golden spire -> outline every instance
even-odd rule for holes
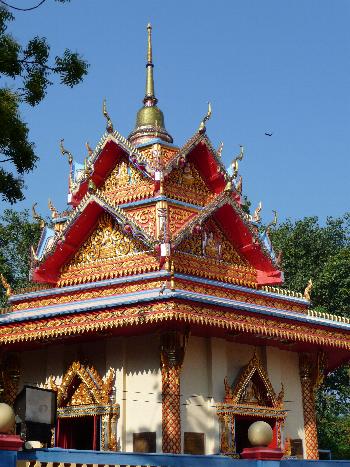
[[[150,23],[147,26],[147,34],[148,38],[147,43],[146,81],[146,86],[145,95],[143,101],[143,106],[137,113],[135,129],[131,133],[128,138],[134,146],[152,139],[157,138],[172,144],[173,140],[165,128],[163,112],[156,106],[158,101],[155,96],[154,85],[152,47],[152,27]]]
[[[144,101],[145,104],[148,103],[148,105],[156,105],[157,101],[154,94],[154,86],[153,69],[154,65],[152,59],[152,27],[150,23],[148,23],[147,27],[148,39],[147,52],[146,75],[146,93]]]

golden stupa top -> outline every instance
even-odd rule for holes
[[[143,144],[152,139],[157,138],[169,143],[173,142],[172,138],[165,128],[163,112],[156,105],[158,101],[155,95],[153,70],[154,66],[152,56],[152,27],[150,23],[147,26],[148,37],[146,71],[146,88],[145,96],[143,100],[144,105],[137,113],[135,129],[131,133],[128,138],[132,144],[136,145]]]

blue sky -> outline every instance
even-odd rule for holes
[[[49,196],[60,211],[66,207],[68,164],[59,152],[59,140],[64,137],[65,145],[79,162],[86,156],[85,141],[94,147],[104,132],[105,124],[101,111],[103,97],[107,98],[108,109],[116,129],[126,136],[134,127],[136,112],[140,108],[144,92],[146,41],[146,24],[152,22],[156,94],[165,116],[166,127],[180,147],[192,136],[205,112],[208,100],[212,102],[213,116],[207,126],[208,135],[215,146],[224,141],[223,158],[226,164],[238,153],[240,144],[245,145],[245,158],[239,167],[243,177],[243,190],[254,206],[262,199],[264,221],[272,217],[271,209],[277,209],[280,219],[318,215],[323,223],[327,215],[338,216],[349,210],[350,94],[349,84],[350,68],[350,2],[346,0],[285,0],[169,1],[73,0],[67,5],[48,0],[39,8],[31,12],[16,14],[16,21],[10,25],[11,33],[23,43],[35,35],[46,36],[52,48],[53,56],[68,48],[79,51],[90,63],[89,74],[82,84],[72,89],[57,85],[51,87],[45,100],[35,108],[22,107],[22,114],[30,129],[30,138],[35,144],[40,161],[36,170],[26,177],[26,200],[16,205],[16,209],[28,208],[37,201],[39,213],[48,214],[47,201]],[[32,6],[37,0],[11,0],[16,6]],[[271,130],[273,137],[264,136]],[[10,205],[1,203],[2,210]]]

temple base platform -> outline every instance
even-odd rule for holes
[[[277,448],[257,447],[253,447],[251,448],[244,448],[240,456],[241,456],[242,459],[247,459],[268,460],[279,460],[283,457],[283,453],[281,449]]]

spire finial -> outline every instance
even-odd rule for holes
[[[155,98],[154,87],[153,68],[154,66],[152,58],[152,27],[150,23],[148,23],[147,27],[148,39],[147,52],[146,75],[146,94],[144,100],[145,105],[149,106],[153,106],[157,103],[157,99]]]
[[[147,26],[148,38],[148,43],[147,60],[147,64],[152,64],[153,66],[152,59],[152,27],[150,23],[149,22]]]

